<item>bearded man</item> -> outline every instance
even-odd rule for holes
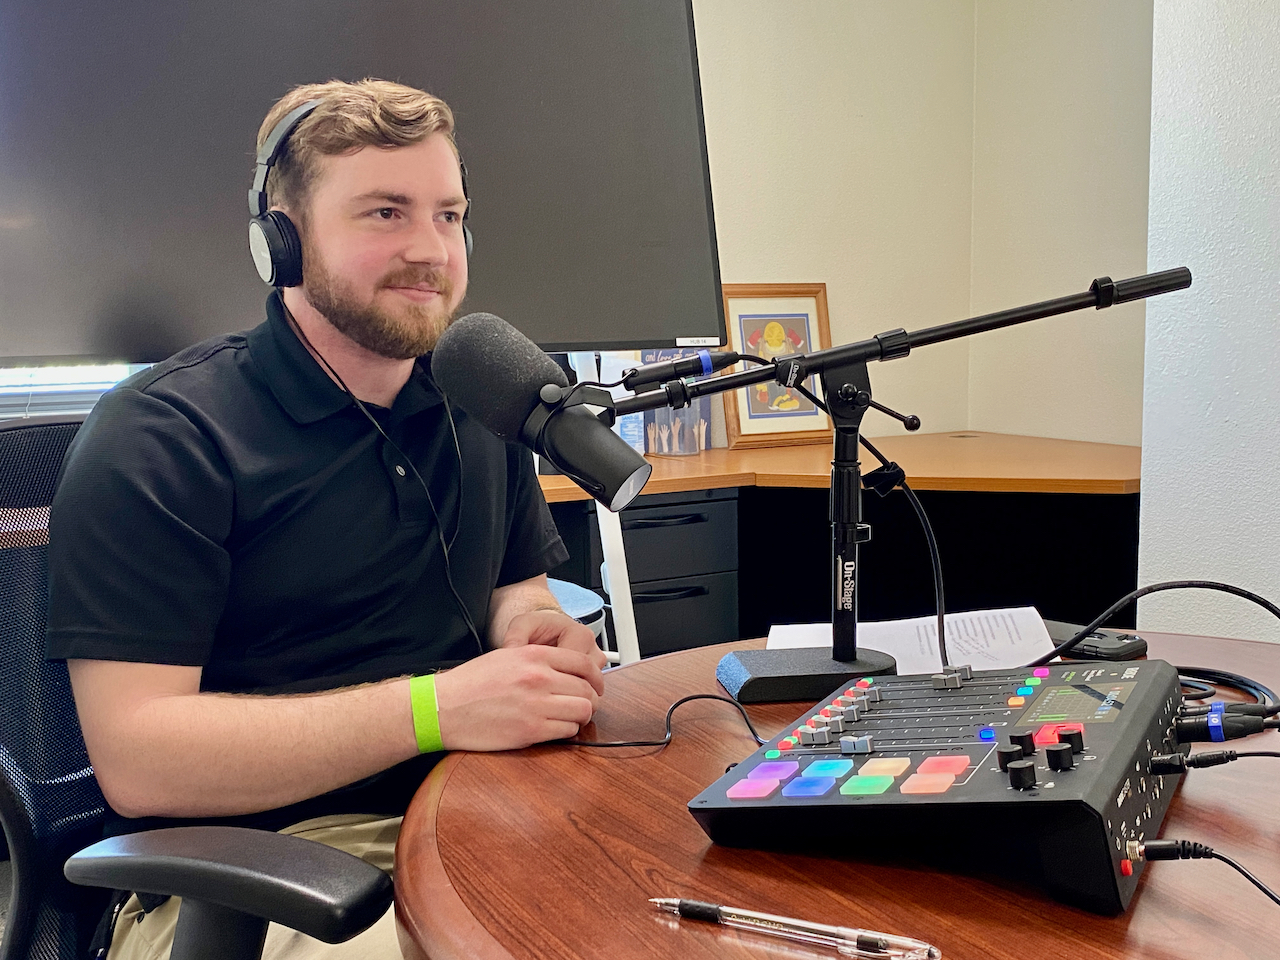
[[[428,769],[447,750],[504,750],[573,735],[590,720],[603,693],[603,657],[590,631],[562,614],[548,590],[545,572],[567,558],[524,449],[502,442],[446,402],[423,359],[457,311],[467,289],[466,195],[450,109],[439,98],[399,84],[368,80],[304,85],[289,92],[268,112],[258,136],[259,148],[293,110],[312,105],[282,143],[265,184],[267,205],[290,219],[301,242],[301,283],[274,289],[259,327],[202,342],[123,382],[100,400],[69,451],[51,513],[48,655],[67,660],[87,749],[108,804],[108,835],[180,823],[226,823],[289,832],[348,849],[389,870],[401,814]],[[167,957],[178,905],[130,898],[120,915],[109,957]],[[272,926],[264,956],[399,957],[391,911],[358,939],[333,947]]]

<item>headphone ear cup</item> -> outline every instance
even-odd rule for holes
[[[474,244],[473,235],[469,227],[465,224],[463,224],[463,230],[466,254],[468,259],[471,257]]]
[[[302,280],[302,255],[300,238],[296,228],[286,214],[278,210],[272,210],[251,220],[249,226],[249,243],[251,256],[261,279],[275,288],[298,286]]]

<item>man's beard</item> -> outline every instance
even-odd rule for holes
[[[400,360],[416,358],[432,350],[441,335],[454,318],[458,307],[450,308],[453,298],[453,283],[445,274],[430,267],[407,267],[389,274],[378,282],[374,291],[388,287],[427,284],[440,292],[434,302],[416,303],[404,298],[403,309],[395,314],[380,308],[371,300],[365,302],[358,298],[348,283],[327,270],[320,258],[314,255],[305,259],[303,293],[308,302],[337,330],[366,350],[389,359]]]

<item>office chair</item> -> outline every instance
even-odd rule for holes
[[[384,872],[344,852],[295,837],[231,827],[190,827],[149,831],[89,844],[100,837],[105,805],[84,748],[65,663],[44,661],[47,584],[47,520],[61,461],[83,418],[54,416],[0,422],[0,825],[8,842],[13,872],[11,907],[0,948],[0,960],[72,960],[83,956],[112,889],[183,897],[172,960],[259,957],[269,919],[331,943],[348,939],[378,920],[392,900],[392,883]]]

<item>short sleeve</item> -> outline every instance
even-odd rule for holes
[[[535,473],[531,452],[519,445],[507,444],[508,499],[508,536],[505,554],[496,586],[500,587],[520,582],[547,572],[568,559],[568,552],[556,528]]]
[[[104,659],[200,666],[207,662],[229,588],[230,560],[224,547],[233,518],[233,485],[227,468],[215,445],[183,414],[165,402],[126,387],[104,395],[80,431],[68,453],[51,509],[49,531],[49,606],[46,654],[51,658]]]

